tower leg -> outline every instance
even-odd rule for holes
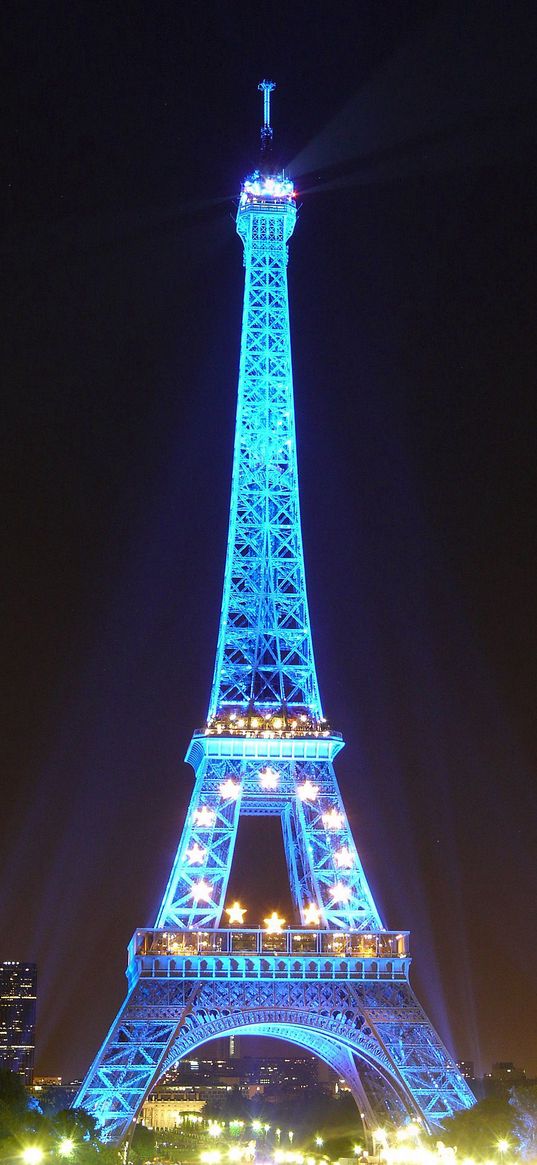
[[[199,988],[199,984],[155,979],[135,983],[95,1059],[72,1106],[86,1108],[96,1120],[104,1139],[117,1143],[121,1142],[127,1134],[145,1099],[162,1074],[162,1067],[171,1046],[176,1042],[178,1034],[194,1004]]]

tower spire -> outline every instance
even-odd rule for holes
[[[272,149],[273,131],[270,122],[270,94],[276,87],[275,82],[268,80],[263,80],[258,84],[258,89],[263,92],[263,124],[260,132],[261,140],[261,156],[264,161]]]

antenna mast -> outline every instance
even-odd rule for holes
[[[264,160],[271,151],[273,136],[273,131],[270,122],[270,95],[276,86],[274,81],[264,80],[258,84],[258,89],[263,92],[263,125],[261,129],[261,155]]]

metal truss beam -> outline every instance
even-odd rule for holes
[[[380,1077],[386,1092],[388,1108],[417,1115],[428,1129],[436,1127],[457,1108],[468,1107],[475,1099],[420,1006],[408,982],[381,981],[356,983],[308,981],[306,962],[302,980],[292,981],[182,981],[139,977],[95,1061],[74,1104],[86,1107],[98,1120],[103,1138],[116,1142],[125,1136],[143,1101],[165,1071],[205,1042],[230,1033],[269,1034],[306,1047],[342,1072],[358,1098],[368,1097],[366,1119],[374,1112],[377,1120],[380,1090],[371,1089],[371,1080]]]

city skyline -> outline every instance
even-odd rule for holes
[[[323,695],[332,722],[352,739],[353,757],[342,758],[340,778],[366,864],[390,924],[412,929],[419,971],[415,979],[445,1037],[461,1057],[479,1059],[478,1033],[485,1048],[509,1049],[516,1060],[530,1060],[530,1040],[512,1002],[490,976],[509,966],[523,992],[524,973],[515,944],[498,947],[494,928],[509,899],[511,927],[523,927],[525,892],[531,902],[529,770],[523,753],[525,704],[514,702],[524,728],[513,732],[507,677],[519,674],[505,659],[501,699],[488,660],[507,649],[500,630],[495,641],[489,610],[502,610],[502,583],[513,583],[508,567],[485,555],[490,495],[479,479],[501,466],[493,440],[500,431],[502,375],[494,397],[462,398],[472,376],[455,381],[463,431],[449,419],[454,389],[422,339],[433,318],[446,353],[468,308],[456,269],[437,238],[433,259],[427,255],[439,219],[455,241],[459,227],[477,232],[483,252],[469,252],[475,287],[483,294],[509,182],[500,160],[486,185],[495,192],[488,225],[475,217],[485,195],[483,171],[466,142],[464,181],[456,168],[425,169],[423,193],[407,155],[391,157],[392,174],[351,186],[323,162],[327,189],[304,194],[302,238],[294,253],[293,334],[298,390],[297,424],[310,598]],[[80,328],[74,303],[61,321],[66,367],[79,369],[79,427],[73,426],[77,398],[57,399],[44,434],[63,445],[63,459],[55,468],[44,458],[41,473],[51,502],[42,531],[41,600],[53,599],[36,657],[27,643],[29,677],[36,659],[40,689],[44,664],[57,683],[54,693],[33,695],[41,732],[25,751],[15,730],[27,809],[21,816],[18,787],[11,790],[20,831],[7,848],[14,903],[22,887],[28,922],[21,922],[6,905],[9,934],[42,963],[48,1009],[43,1016],[44,1046],[78,1058],[82,1070],[123,987],[116,938],[152,916],[191,782],[176,760],[194,725],[201,722],[212,660],[227,505],[230,419],[235,383],[240,279],[227,220],[230,196],[201,206],[197,181],[208,191],[209,163],[194,151],[187,191],[196,201],[182,227],[172,220],[175,255],[162,260],[171,225],[144,202],[123,207],[118,242],[122,276],[151,254],[151,277],[137,275],[134,316],[113,274],[115,226],[93,219],[85,252],[60,216],[59,302],[66,308],[64,279],[91,266],[90,319],[97,288],[108,291],[123,331],[109,335],[97,367],[104,383],[85,382],[68,330]],[[140,355],[130,321],[144,308],[157,272],[158,287],[145,366],[136,364],[134,401],[118,380]],[[381,79],[406,40],[426,35],[428,23],[417,9],[389,55],[371,33]],[[439,303],[460,313],[446,332],[417,289],[421,277],[432,290],[440,266],[444,281]],[[218,157],[217,191],[241,160],[212,141],[211,171]],[[35,460],[16,513],[26,519],[22,544],[36,499]],[[497,506],[495,548],[503,530],[502,505],[517,513],[523,473]],[[472,610],[484,561],[497,569],[478,614]],[[36,262],[44,262],[59,244],[38,225]],[[345,219],[369,223],[350,259]],[[27,858],[35,846],[49,875],[37,890]],[[39,439],[43,418],[30,397],[18,405]],[[352,584],[345,594],[332,578],[330,560],[343,561]],[[414,338],[405,337],[404,281],[410,280]],[[260,850],[277,872],[280,859],[269,827]],[[60,533],[69,570],[62,581],[53,551]],[[467,490],[460,492],[449,474],[449,442]],[[75,1016],[82,1015],[82,1047],[69,1048]],[[279,97],[286,117],[298,91],[288,84]],[[362,332],[360,360],[350,346],[355,315]],[[411,377],[432,367],[436,394]],[[395,278],[395,324],[382,316]],[[418,206],[421,230],[398,239]],[[320,432],[330,434],[329,468],[323,467]],[[68,986],[61,977],[68,950],[76,973]],[[186,320],[194,339],[191,364],[183,349]],[[97,501],[118,492],[107,522]],[[205,299],[213,312],[209,338],[203,341]],[[299,159],[306,152],[296,123],[290,122]],[[271,906],[251,889],[250,912]],[[510,271],[513,237],[498,252]],[[182,379],[197,386],[198,398],[175,388]],[[238,100],[232,90],[225,103],[230,122]],[[469,361],[475,350],[469,339],[457,351]],[[71,607],[59,614],[55,602],[63,593]],[[189,272],[177,297],[177,269]],[[107,338],[105,310],[96,332]],[[22,218],[23,239],[31,239],[27,218]],[[152,398],[155,373],[164,388]],[[510,856],[504,830],[517,842]],[[514,308],[510,328],[524,324]],[[471,540],[479,529],[485,547]],[[334,90],[333,110],[344,94]]]

